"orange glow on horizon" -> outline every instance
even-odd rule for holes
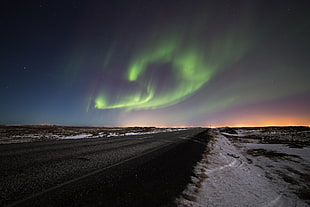
[[[227,127],[256,127],[279,126],[305,126],[310,127],[310,118],[304,117],[282,116],[276,115],[278,116],[268,116],[261,114],[251,114],[241,115],[237,116],[232,116],[224,117],[220,120],[212,122],[206,122],[201,125],[185,125],[187,124],[179,125],[170,125],[166,123],[164,124],[156,124],[161,122],[156,120],[156,121],[152,120],[153,124],[146,120],[143,121],[141,120],[135,124],[135,122],[132,123],[128,122],[122,126],[125,127],[146,127],[169,128],[181,128],[202,127],[206,128]],[[147,124],[140,124],[145,123]]]
[[[121,126],[124,127],[147,127],[166,128],[193,128],[197,127],[210,128],[230,127],[260,127],[279,126],[279,127],[286,126],[301,126],[310,127],[310,125],[308,124],[299,124],[295,122],[280,123],[276,122],[257,123],[238,122],[237,122],[233,124],[225,124],[207,125],[196,126],[188,125],[177,126],[173,125],[135,125],[131,125]]]
[[[246,117],[243,117],[237,120],[232,120],[231,122],[227,122],[227,124],[219,124],[215,126],[218,127],[222,126],[221,127],[225,126],[234,127],[258,127],[277,126],[305,126],[310,127],[310,123],[309,119],[297,117],[267,117],[269,118],[263,117],[257,117],[254,116],[250,118]]]

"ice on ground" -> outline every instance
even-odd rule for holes
[[[289,181],[285,180],[285,173],[283,167],[289,172],[293,173],[295,169],[302,175],[309,175],[309,161],[310,148],[298,149],[291,149],[291,151],[287,151],[288,146],[283,145],[279,146],[261,144],[257,145],[250,143],[235,143],[230,139],[221,134],[219,129],[213,130],[214,140],[209,143],[210,150],[205,153],[202,160],[198,163],[194,170],[195,176],[192,177],[192,181],[177,201],[178,206],[184,206],[201,207],[205,206],[212,207],[224,207],[228,206],[233,207],[241,207],[245,206],[258,207],[280,207],[293,206],[304,207],[309,206],[306,202],[298,197],[295,190],[302,188],[301,183],[297,183],[297,186],[292,185]],[[281,159],[273,161],[266,157],[252,156],[246,153],[249,149],[261,149],[266,147],[266,149],[279,150],[279,152],[292,154],[291,160]],[[243,129],[239,134],[245,134]]]
[[[246,134],[240,133],[236,134],[232,134],[223,132],[222,134],[224,135],[233,136],[240,137],[244,137],[248,135]]]
[[[110,133],[106,136],[109,137],[121,136],[125,136],[123,134],[119,134],[114,132]]]
[[[92,134],[78,134],[80,135],[68,136],[60,136],[59,139],[78,139],[87,138],[91,138],[92,136]],[[95,138],[94,136],[93,138]]]

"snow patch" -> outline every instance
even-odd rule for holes
[[[89,138],[93,135],[91,134],[81,134],[77,135],[71,136],[67,136],[61,137],[60,135],[59,139],[78,139]]]
[[[255,158],[251,157],[253,163],[249,163],[248,155],[244,154],[247,149],[259,147],[257,145],[240,143],[241,146],[237,146],[224,136],[223,136],[218,129],[213,130],[214,140],[209,143],[209,150],[204,155],[202,160],[195,167],[194,172],[196,176],[192,178],[192,183],[190,183],[176,202],[178,206],[204,207],[202,206],[215,207],[215,206],[222,207],[228,206],[235,207],[243,206],[260,207],[277,207],[294,206],[305,207],[309,205],[297,197],[298,196],[289,190],[289,185],[282,180],[269,180],[266,175],[271,174],[277,176],[270,168],[270,161],[266,162],[264,166],[258,166],[263,163],[256,162]],[[298,155],[305,155],[302,157],[306,160],[309,153],[308,149],[306,153],[301,153],[301,149],[292,149],[291,153],[299,152]],[[238,130],[238,134],[245,134],[245,130]],[[287,161],[283,160],[282,164],[286,165]],[[266,145],[266,147],[275,147],[274,145],[270,146]],[[228,155],[233,153],[236,157]],[[308,166],[308,161],[304,162]]]
[[[107,137],[124,136],[130,136],[143,135],[154,134],[166,132],[173,132],[178,131],[189,130],[185,128],[181,128],[183,129],[167,129],[161,130],[163,129],[157,130],[146,132],[129,132],[122,134],[114,133],[114,132],[109,134],[108,136],[107,134]]]

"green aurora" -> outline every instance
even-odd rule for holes
[[[274,0],[268,1],[258,0],[248,1],[222,0],[216,1],[200,0],[108,1],[46,1],[46,5],[39,6],[37,2],[18,3],[14,1],[5,1],[2,14],[3,18],[2,58],[0,74],[0,89],[1,95],[0,110],[1,124],[35,124],[46,123],[66,125],[147,126],[205,126],[254,125],[277,124],[309,125],[310,119],[309,105],[310,101],[309,66],[310,43],[309,2],[286,0],[279,2]]]
[[[248,51],[251,44],[243,38],[246,34],[241,34],[235,30],[226,32],[226,35],[218,36],[206,45],[200,44],[194,41],[200,39],[199,32],[192,32],[186,35],[175,32],[174,35],[167,35],[157,40],[152,40],[148,47],[141,49],[132,57],[127,70],[126,80],[139,86],[140,90],[125,94],[112,102],[106,97],[104,89],[94,98],[94,107],[98,109],[109,109],[124,108],[128,111],[135,109],[156,109],[177,104],[181,102],[197,92],[217,73],[244,57]],[[154,81],[153,77],[149,78],[145,75],[152,70],[156,70],[166,64],[170,64],[168,69],[172,73],[176,83],[168,87],[163,91],[158,92],[157,87],[158,82]],[[187,40],[189,35],[192,41]],[[158,67],[152,67],[154,65]]]
[[[125,123],[130,124],[130,122],[142,124],[148,121],[155,124],[168,124],[174,122],[189,124],[194,120],[230,109],[249,105],[259,102],[265,102],[307,92],[309,85],[305,79],[308,73],[304,66],[298,66],[298,74],[293,63],[289,63],[291,50],[281,51],[277,48],[271,53],[261,47],[265,45],[266,49],[274,44],[283,46],[299,35],[300,40],[305,39],[303,35],[304,30],[297,26],[291,26],[291,30],[280,38],[275,38],[273,42],[269,42],[270,36],[278,33],[274,23],[278,21],[276,18],[272,24],[267,23],[263,26],[264,30],[258,26],[259,18],[254,4],[245,4],[240,10],[238,16],[228,20],[224,9],[218,13],[200,13],[187,20],[179,17],[167,18],[166,22],[153,22],[143,35],[136,37],[132,36],[128,37],[130,43],[128,60],[114,69],[120,78],[115,80],[114,88],[99,83],[89,99],[87,107],[87,112],[92,108],[105,111],[109,110]],[[110,63],[117,58],[117,51],[121,48],[113,43],[103,59],[104,70],[110,70]],[[275,53],[282,53],[287,59],[286,61]],[[234,77],[234,72],[238,71],[239,76],[245,78]],[[286,84],[291,81],[300,83],[292,85]],[[263,59],[258,62],[256,55]],[[233,77],[235,81],[231,82],[229,77]],[[119,82],[122,87],[116,87]],[[159,117],[166,117],[164,121]],[[301,50],[299,45],[296,50]],[[217,19],[215,25],[213,19]],[[180,109],[175,111],[174,107]],[[222,81],[227,78],[227,82]],[[148,117],[152,117],[153,121]]]

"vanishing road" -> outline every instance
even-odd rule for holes
[[[170,132],[154,134],[105,138],[70,140],[62,140],[0,145],[0,206],[174,206],[174,201],[180,194],[189,182],[194,164],[200,159],[205,147],[200,141],[206,138],[207,130],[198,128],[182,131]]]

